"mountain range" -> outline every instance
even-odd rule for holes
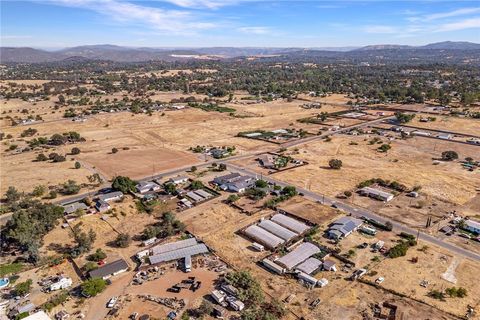
[[[198,48],[139,48],[110,45],[89,45],[72,47],[54,51],[50,51],[26,47],[0,47],[0,63],[32,63],[51,62],[76,59],[99,60],[106,60],[122,62],[136,62],[156,60],[169,61],[192,59],[224,59],[249,56],[281,56],[313,54],[317,56],[334,57],[352,57],[359,58],[363,56],[367,57],[380,54],[387,55],[397,55],[403,53],[407,55],[418,54],[423,55],[446,51],[456,52],[461,51],[480,51],[480,44],[468,42],[460,42],[446,41],[419,46],[395,45],[371,45],[363,47],[342,47],[334,48],[330,47],[318,48],[269,48],[247,47],[220,47]]]

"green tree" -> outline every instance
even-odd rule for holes
[[[447,161],[452,161],[458,159],[458,153],[454,151],[443,151],[441,155],[442,160]]]
[[[73,147],[71,150],[71,154],[74,155],[76,155],[80,154],[81,150],[77,147]]]
[[[47,190],[45,186],[41,185],[35,186],[31,194],[34,197],[39,197],[45,194],[46,190]]]
[[[264,180],[258,179],[260,180],[255,181],[255,186],[259,188],[266,188],[268,187],[268,183]]]
[[[122,248],[125,248],[129,246],[131,241],[131,239],[129,235],[125,233],[122,233],[118,235],[114,241],[115,246]]]
[[[116,190],[123,192],[123,193],[127,193],[131,191],[133,192],[137,189],[135,187],[137,183],[137,182],[133,180],[128,177],[122,176],[116,176],[112,184],[112,187]]]
[[[80,169],[81,167],[81,166],[80,162],[76,161],[74,167],[75,165],[75,169]]]
[[[230,194],[226,200],[227,203],[233,203],[239,200],[240,198],[239,196],[235,194],[231,194],[231,196]]]
[[[175,184],[171,183],[166,183],[164,186],[164,190],[169,194],[175,194],[177,190],[176,191],[176,187]]]
[[[202,182],[198,180],[194,180],[190,185],[190,188],[194,190],[202,189],[204,186]]]
[[[95,252],[96,253],[90,254],[87,258],[87,260],[92,261],[99,262],[97,261],[104,260],[107,256],[107,255],[102,249],[98,248]]]
[[[22,296],[30,292],[33,281],[30,279],[26,280],[26,281],[16,284],[14,288],[14,291],[17,296]]]
[[[100,293],[104,291],[106,287],[106,281],[100,278],[92,278],[82,283],[81,287],[82,291],[85,295],[93,297]]]
[[[343,164],[341,160],[337,159],[331,159],[329,162],[329,166],[331,169],[335,169],[337,170],[341,168]]]
[[[227,168],[226,164],[222,163],[221,162],[218,166],[218,170],[221,171],[225,171]]]
[[[5,199],[7,204],[11,204],[16,202],[19,201],[22,195],[15,187],[11,186],[9,186],[5,194]]]
[[[60,192],[61,193],[65,195],[71,195],[76,194],[80,191],[81,187],[73,180],[68,180],[68,181],[64,183],[61,187]]]

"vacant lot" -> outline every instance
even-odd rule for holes
[[[474,173],[464,170],[457,162],[445,162],[438,165],[433,165],[432,158],[438,157],[442,151],[457,148],[460,159],[469,155],[474,156],[479,147],[455,144],[450,142],[439,141],[434,144],[421,138],[416,138],[405,140],[396,140],[391,142],[392,149],[386,153],[377,152],[378,144],[370,145],[369,141],[375,136],[334,136],[331,141],[313,142],[299,148],[298,153],[294,158],[308,161],[309,165],[276,174],[277,178],[305,188],[331,196],[335,196],[347,190],[354,190],[359,182],[376,177],[397,181],[406,185],[410,188],[421,185],[421,193],[457,204],[463,204],[471,200],[477,194],[476,189],[480,184],[480,177]],[[344,166],[339,170],[333,170],[328,167],[328,163],[331,158],[341,159]],[[383,138],[383,143],[388,143],[387,139]]]
[[[420,122],[420,118],[425,118],[432,117],[432,115],[424,114],[418,114],[408,125],[416,126],[421,127],[427,129],[440,130],[473,135],[480,136],[480,121],[473,119],[463,118],[448,116],[434,116],[436,119],[436,121],[426,122]]]

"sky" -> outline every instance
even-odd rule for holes
[[[49,49],[68,47],[80,45],[107,44],[136,47],[203,47],[222,46],[245,47],[354,47],[377,44],[396,44],[419,45],[442,41],[468,41],[480,43],[480,1],[460,1],[431,0],[425,1],[317,1],[287,0],[267,1],[245,0],[152,0],[148,1],[114,0],[1,0],[0,46],[24,46]]]

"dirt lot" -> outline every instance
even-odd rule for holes
[[[437,121],[427,122],[420,122],[421,117],[422,118],[432,117],[432,115],[424,114],[417,114],[415,118],[407,124],[410,125],[428,129],[449,131],[473,135],[480,136],[480,121],[473,119],[464,118],[448,116],[435,116]]]
[[[297,216],[312,222],[319,225],[321,229],[329,223],[340,214],[338,211],[330,207],[322,205],[318,203],[313,202],[302,197],[294,197],[279,205],[278,208],[284,210]]]

